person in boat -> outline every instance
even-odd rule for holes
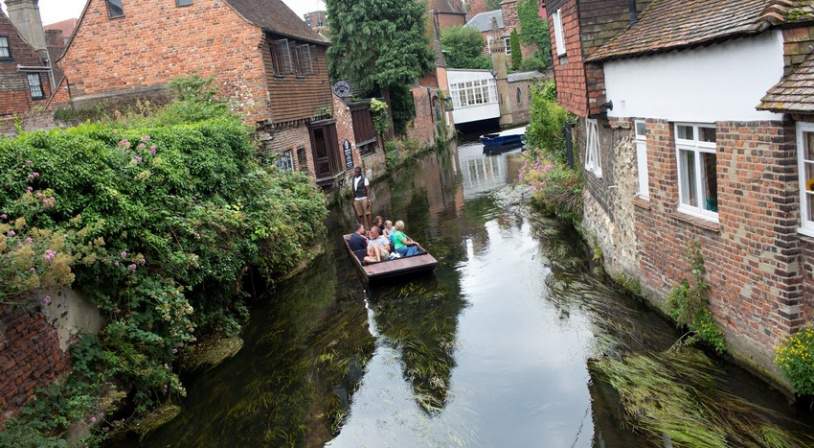
[[[365,227],[361,224],[356,227],[355,232],[351,234],[348,244],[353,253],[360,261],[364,261],[368,255],[368,240],[365,236]]]
[[[382,216],[378,215],[373,219],[373,220],[371,228],[372,230],[372,227],[378,227],[381,235],[384,227],[384,220]]]
[[[418,247],[416,242],[411,239],[404,233],[405,225],[403,221],[400,220],[395,223],[394,230],[391,234],[392,249],[402,257],[409,257],[421,254]]]
[[[367,228],[371,228],[371,204],[369,198],[369,181],[363,173],[361,167],[357,166],[354,171],[354,176],[351,183],[353,194],[353,208],[358,222]]]
[[[384,227],[382,227],[382,232],[383,236],[389,240],[393,230],[393,224],[391,220],[386,220],[384,224]],[[392,243],[391,241],[391,245],[392,247]]]
[[[367,264],[376,263],[388,260],[390,255],[390,244],[387,238],[381,235],[379,227],[373,226],[369,233],[370,237],[368,243],[368,248],[367,255],[364,260]]]

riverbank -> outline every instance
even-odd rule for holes
[[[53,300],[42,291],[72,288],[97,307],[106,321],[98,335],[86,335],[72,346],[60,373],[29,376],[42,383],[25,383],[24,394],[15,393],[13,405],[20,406],[32,397],[37,387],[44,387],[0,433],[0,446],[31,447],[61,446],[77,420],[91,429],[76,444],[93,445],[106,437],[105,430],[123,416],[103,407],[99,399],[112,386],[126,394],[127,418],[144,416],[157,405],[184,397],[187,391],[178,374],[179,355],[200,340],[238,335],[248,316],[248,304],[254,284],[270,286],[314,257],[312,245],[323,230],[327,211],[324,197],[305,175],[284,173],[258,161],[249,130],[223,105],[202,90],[197,95],[180,81],[181,99],[147,116],[135,116],[45,132],[25,133],[13,139],[0,139],[0,271],[3,279],[0,303],[34,315]],[[36,347],[24,353],[11,353],[9,371],[22,374],[38,366],[26,353],[39,353]],[[51,378],[62,375],[65,380],[51,384]],[[47,343],[46,337],[32,342]]]

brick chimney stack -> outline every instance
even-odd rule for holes
[[[47,52],[47,46],[45,33],[43,27],[38,4],[40,0],[6,0],[6,4],[9,18],[22,36],[35,50]]]

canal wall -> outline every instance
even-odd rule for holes
[[[97,334],[103,325],[103,320],[97,308],[72,290],[63,290],[37,299],[34,303],[41,302],[37,310],[22,309],[8,305],[0,305],[0,373],[0,419],[0,425],[8,418],[13,415],[33,397],[39,388],[45,387],[70,371],[69,348],[80,334]]]

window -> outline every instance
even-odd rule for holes
[[[116,18],[124,16],[123,5],[123,0],[106,0],[109,18]]]
[[[586,148],[585,169],[601,179],[602,175],[602,171],[599,146],[598,123],[596,119],[590,119],[586,118]]]
[[[494,42],[494,38],[491,35],[487,37],[487,41],[486,50],[488,54],[491,54],[492,52],[492,46]]]
[[[30,91],[32,99],[37,100],[46,98],[45,97],[39,72],[38,73],[29,73],[27,76]]]
[[[280,39],[272,42],[272,64],[275,75],[280,76],[293,73],[293,67],[289,43],[288,39]]]
[[[716,147],[717,136],[715,127],[710,125],[676,124],[676,144],[679,182],[679,211],[691,215],[718,222],[717,162]]]
[[[10,45],[8,37],[4,36],[0,36],[0,60],[7,59],[11,59],[11,52]]]
[[[798,123],[797,128],[798,150],[798,167],[800,175],[801,205],[801,225],[800,232],[810,236],[814,236],[814,123]]]
[[[511,55],[512,51],[511,46],[511,42],[510,37],[505,37],[503,38],[504,44],[505,52],[507,55]]]
[[[522,105],[522,92],[520,88],[517,88],[516,93],[516,97],[517,103],[518,105]]]
[[[188,6],[192,5],[193,1],[191,0],[176,0],[176,6],[179,7]]]
[[[552,15],[552,19],[554,27],[555,40],[557,55],[562,56],[566,55],[565,39],[564,30],[562,19],[561,9],[559,9]]]
[[[462,108],[497,103],[497,97],[496,84],[494,79],[484,79],[472,81],[455,83],[450,84],[450,91],[453,101],[454,108]]]
[[[298,75],[308,75],[313,73],[313,67],[312,62],[310,45],[300,45],[295,47],[296,61],[296,70]]]
[[[635,120],[636,150],[638,174],[638,195],[642,198],[649,199],[649,178],[647,152],[647,135],[646,122],[643,120]]]
[[[292,150],[287,150],[279,155],[276,161],[276,165],[280,170],[285,171],[293,171],[294,167],[293,166]]]

